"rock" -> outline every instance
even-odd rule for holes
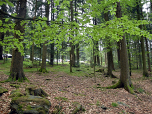
[[[85,111],[85,109],[81,104],[77,104],[77,105],[74,109],[71,114],[76,114],[82,111]]]
[[[7,92],[9,91],[5,88],[0,86],[0,95],[1,97],[3,93]]]
[[[19,89],[15,90],[12,91],[10,96],[8,97],[12,98],[16,97],[20,97],[24,95],[25,94],[21,93]]]
[[[28,96],[14,97],[13,98],[10,104],[11,111],[10,114],[13,114],[14,112],[18,114],[49,114],[49,109],[51,105],[50,101],[44,98],[39,96],[27,95]]]
[[[38,88],[35,86],[33,85],[31,85],[25,88],[27,89],[25,89],[27,92],[27,94],[31,95],[44,97],[48,96],[47,93],[40,88]]]

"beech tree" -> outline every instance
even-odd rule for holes
[[[39,70],[39,71],[44,73],[47,72],[46,67],[46,58],[47,46],[46,47],[47,42],[46,40],[43,44],[43,49],[42,60],[42,64],[40,69]],[[46,15],[44,16],[48,19],[46,20],[49,20],[49,4],[47,3],[45,7],[45,11]],[[49,26],[49,23],[46,24]],[[44,35],[44,37],[45,37],[45,36]]]
[[[23,71],[23,56],[22,56],[20,51],[19,53],[19,50],[16,46],[13,50],[12,54],[12,58],[11,65],[10,74],[9,78],[12,80],[17,80],[21,81],[26,79]],[[17,0],[16,12],[18,17],[25,18],[26,16],[26,4],[27,0],[19,0],[18,2]],[[24,29],[24,24],[21,24],[22,19],[21,21],[21,19],[16,19],[15,22],[16,26],[15,24],[15,30],[17,30],[23,35],[24,35],[25,30]],[[20,42],[22,42],[24,37],[24,36],[21,37],[21,36],[15,33],[14,35],[14,39]],[[21,46],[23,46],[22,44]]]

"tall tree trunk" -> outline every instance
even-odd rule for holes
[[[14,48],[13,51],[11,64],[10,73],[9,79],[13,80],[17,80],[22,81],[26,79],[23,71],[23,56],[21,56],[21,54],[18,49],[19,48]],[[16,7],[17,11],[18,17],[25,18],[26,16],[26,4],[27,0],[19,0],[18,3],[17,7],[18,5],[17,9]],[[24,27],[24,25],[20,25],[20,24],[22,20],[16,19],[16,20],[15,24],[16,22],[15,30],[19,30],[22,34],[23,33],[25,32]],[[18,38],[20,38],[21,37],[16,34],[14,34],[14,37],[15,39],[19,39],[20,43],[22,40]]]
[[[46,44],[47,42],[46,40],[44,44],[43,42],[43,47],[42,60],[42,64],[40,69],[39,70],[39,71],[44,73],[47,72],[46,67],[46,58],[47,48]],[[48,19],[46,20],[49,20],[49,4],[47,3],[45,7],[45,11],[46,15],[44,16]],[[49,25],[48,21],[47,24],[48,25]],[[47,2],[47,1],[46,0],[46,2]]]
[[[148,65],[148,69],[151,73],[151,68],[150,59],[149,50],[147,38],[145,36],[146,45],[147,55]]]
[[[118,62],[118,66],[120,69],[120,51],[119,46],[120,48],[120,42],[118,40],[117,45],[117,50]]]
[[[72,72],[72,68],[74,55],[74,47],[72,42],[70,42],[70,48],[71,46],[70,55],[70,72]],[[73,22],[73,1],[74,0],[70,1],[70,5],[71,15],[71,22]],[[71,26],[71,31],[73,28],[71,24]],[[70,40],[72,40],[71,37]],[[71,34],[73,34],[72,32]]]
[[[143,76],[148,77],[148,71],[146,66],[146,62],[145,51],[144,42],[144,38],[142,35],[140,40],[141,44],[142,55],[143,69]],[[140,20],[142,16],[142,9],[141,8],[143,7],[138,6],[141,4],[141,0],[137,0],[137,19]],[[140,27],[138,28],[143,29],[141,25],[138,26]],[[141,15],[140,16],[140,14],[141,14]]]
[[[107,66],[107,53],[105,51],[105,66]]]
[[[121,74],[120,72],[120,78],[119,82],[112,86],[106,88],[113,88],[124,87],[124,89],[133,94],[135,94],[132,88],[131,87],[132,84],[131,81],[129,74],[129,70],[128,57],[126,43],[125,37],[124,35],[122,36],[123,38],[124,39],[120,40],[121,46],[119,47],[120,51],[120,64],[121,72],[120,70]],[[117,18],[121,18],[122,14],[121,13],[121,9],[120,2],[117,2],[117,7],[116,16]]]
[[[0,60],[3,60],[2,53],[3,55],[3,46],[0,45]],[[4,32],[0,32],[0,41],[3,41],[4,37]],[[1,7],[1,11],[2,10],[5,12],[7,12],[6,7],[7,6],[3,4]],[[0,17],[0,21],[1,19],[4,24],[4,15],[1,14]]]
[[[97,65],[100,66],[100,62],[99,55],[99,48],[98,41],[96,41],[96,50],[97,56],[96,54],[97,60]]]
[[[130,53],[129,42],[128,35],[126,35],[127,37],[127,45],[128,53],[129,61],[129,65],[130,75],[131,77],[131,58]]]
[[[113,78],[114,78],[114,75],[112,73],[112,65],[113,59],[111,58],[113,58],[111,44],[110,40],[107,35],[108,48],[107,46],[108,53],[107,51],[108,66],[108,70],[107,75]],[[105,21],[109,21],[108,13],[104,13],[104,17]]]
[[[77,63],[78,68],[80,66],[79,61],[79,44],[80,43],[76,44],[76,51]]]
[[[53,65],[54,59],[54,43],[49,44],[51,45],[51,49],[50,58],[50,65],[54,66]],[[54,7],[54,0],[51,0],[51,20],[54,21],[55,20],[54,17],[53,9]]]

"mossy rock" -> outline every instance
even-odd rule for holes
[[[23,92],[22,94],[19,89],[16,90],[14,90],[12,91],[10,96],[8,97],[12,98],[24,96]]]
[[[47,97],[48,96],[46,92],[40,88],[35,87],[37,86],[31,85],[29,86],[27,86],[25,90],[26,90],[27,94],[36,96]]]
[[[19,114],[49,114],[49,109],[51,105],[50,101],[44,98],[39,96],[27,95],[28,96],[14,97],[12,100],[10,104],[11,112],[15,112]]]
[[[3,93],[7,92],[9,91],[5,88],[0,86],[0,95],[1,97]]]

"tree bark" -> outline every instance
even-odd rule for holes
[[[46,58],[47,48],[46,44],[47,42],[46,40],[44,44],[43,42],[43,47],[42,60],[42,64],[40,69],[39,70],[39,71],[44,73],[47,72],[46,67]],[[47,3],[45,7],[45,11],[46,13],[45,18],[46,16],[47,20],[49,20],[49,4]],[[47,23],[47,25],[49,25],[48,21]]]
[[[146,66],[146,62],[145,51],[144,42],[144,38],[142,35],[140,39],[141,45],[142,56],[143,68],[143,75],[144,77],[148,77],[148,71]],[[139,5],[141,4],[141,0],[140,0],[138,1],[137,2],[137,19],[140,20],[142,16],[142,10]],[[143,28],[140,24],[139,27],[140,29],[144,29]],[[140,14],[141,14],[141,15],[140,16]]]
[[[74,56],[74,47],[72,42],[70,42],[70,48],[71,46],[70,55],[70,72],[72,72],[72,66],[75,61],[73,60]],[[71,15],[71,22],[73,22],[73,1],[74,0],[70,1],[70,5]],[[71,31],[73,28],[71,24],[71,26]],[[72,40],[72,38],[69,39]],[[72,32],[71,34],[73,34]],[[74,62],[73,63],[73,61],[74,61]]]
[[[54,43],[49,44],[51,45],[51,49],[50,58],[50,65],[52,65],[53,67],[54,61]],[[55,20],[54,17],[53,9],[54,7],[54,0],[51,0],[51,20],[54,21]]]
[[[128,57],[126,43],[125,37],[123,34],[122,38],[124,39],[120,40],[120,48],[119,46],[120,52],[120,67],[121,69],[120,74],[120,78],[119,82],[112,86],[106,88],[114,88],[112,89],[120,87],[124,87],[124,89],[133,94],[135,94],[132,88],[131,87],[132,84],[131,81],[129,74],[129,70]],[[117,18],[121,18],[122,14],[121,13],[121,9],[120,2],[117,2],[117,7],[116,16]]]
[[[113,58],[111,44],[110,40],[107,35],[108,48],[107,46],[108,53],[107,51],[108,66],[108,70],[107,75],[113,78],[114,78],[114,75],[112,73],[112,68]],[[104,17],[105,21],[109,21],[108,13],[104,13]]]
[[[0,45],[0,60],[3,60],[2,53],[3,55],[3,46]],[[3,41],[4,37],[4,32],[0,32],[0,41]],[[2,10],[5,12],[7,12],[6,7],[7,6],[3,4],[1,7],[1,11]],[[4,15],[1,14],[0,19],[0,21],[1,19],[4,24]]]
[[[147,38],[145,36],[146,47],[147,55],[148,65],[148,69],[151,73],[151,68],[150,59],[149,50]]]
[[[12,80],[17,80],[22,81],[26,79],[23,71],[23,56],[21,56],[21,54],[16,47],[15,49],[14,47],[13,52],[11,66],[9,79]],[[19,7],[16,8],[17,10],[18,17],[25,18],[26,16],[26,4],[27,0],[19,0],[18,2],[19,6],[18,4]],[[19,30],[22,34],[23,33],[25,32],[24,27],[24,25],[20,25],[21,21],[22,20],[17,19],[15,23],[16,23],[15,30]],[[16,34],[14,34],[14,38],[19,39],[20,43],[22,40],[18,38],[20,38],[21,37]]]

